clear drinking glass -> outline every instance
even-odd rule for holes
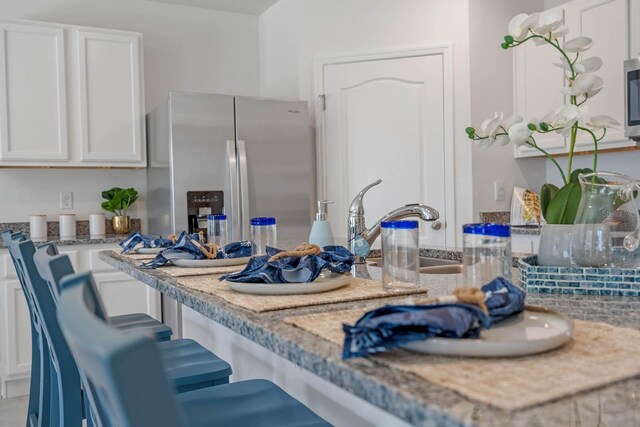
[[[481,223],[477,224],[463,224],[463,261],[465,286],[480,288],[494,279],[501,276],[509,280],[512,280],[511,227],[506,224]]]
[[[252,255],[256,256],[259,255],[266,255],[266,246],[275,247],[277,246],[277,238],[276,219],[272,217],[257,217],[251,219],[251,233]]]
[[[419,226],[417,221],[390,221],[381,223],[382,257],[382,277],[383,286],[387,289],[392,289],[414,287],[420,283],[419,268],[419,237],[418,228]]]
[[[228,243],[228,229],[227,216],[223,214],[218,214],[214,215],[208,215],[208,243],[214,243],[220,247],[225,247]]]

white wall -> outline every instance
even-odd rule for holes
[[[473,219],[471,193],[471,148],[463,129],[470,123],[469,102],[469,31],[468,0],[288,0],[282,0],[260,16],[261,95],[271,97],[285,97],[313,100],[313,84],[314,80],[313,59],[319,56],[337,56],[422,47],[451,42],[454,47],[454,104],[456,200],[456,215],[458,223],[467,222]]]
[[[0,0],[0,17],[36,20],[143,32],[145,80],[145,103],[147,112],[162,101],[170,90],[259,95],[259,53],[257,17],[141,0]],[[0,169],[0,222],[28,220],[28,214],[45,213],[54,220],[59,212],[58,192],[62,190],[74,191],[74,212],[86,220],[88,213],[100,211],[100,191],[115,186],[133,186],[144,194],[146,190],[145,170],[94,170]],[[133,216],[146,218],[142,200]]]
[[[544,9],[543,0],[484,0],[482,1],[470,1],[469,25],[470,31],[471,106],[471,124],[478,129],[483,120],[492,116],[497,111],[504,111],[506,118],[513,113],[513,50],[504,50],[499,46],[508,31],[508,24],[512,17],[519,13],[529,13]],[[514,159],[513,145],[503,147],[496,145],[482,148],[469,141],[473,146],[473,203],[474,219],[480,211],[501,211],[510,209],[511,197],[514,187],[525,187],[537,192],[545,181],[545,173],[539,173],[545,170],[545,159]],[[506,183],[505,200],[500,202],[494,200],[494,183],[497,179]]]

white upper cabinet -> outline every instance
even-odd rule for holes
[[[64,33],[63,29],[41,25],[29,25],[6,23],[0,23],[0,144],[1,148],[0,157],[3,161],[28,161],[39,160],[51,162],[68,161],[66,87]]]
[[[142,36],[136,33],[24,21],[0,21],[2,31],[0,69],[2,102],[0,108],[0,166],[101,167],[146,167],[144,123],[142,56]]]
[[[78,30],[79,89],[81,118],[80,122],[82,145],[81,161],[86,162],[116,162],[139,163],[144,160],[143,144],[141,144],[143,131],[143,114],[141,106],[140,40],[139,36],[123,35],[83,30]]]
[[[629,23],[632,0],[576,0],[564,4],[560,7],[552,10],[562,10],[566,24],[570,30],[566,40],[581,36],[593,38],[594,46],[582,55],[582,59],[599,55],[604,61],[603,67],[595,73],[604,79],[604,89],[599,94],[586,102],[584,112],[588,115],[607,114],[624,124],[624,95],[623,62],[630,57],[630,41],[633,36]],[[515,112],[528,120],[534,117],[540,118],[546,113],[564,104],[564,96],[558,91],[565,85],[563,71],[550,63],[559,62],[560,54],[549,45],[537,46],[529,44],[515,49],[514,77],[515,105]],[[539,145],[551,153],[568,153],[570,140],[555,132],[535,138]],[[599,143],[599,149],[604,150],[636,146],[635,142],[624,137],[624,129],[609,129],[604,140]],[[583,132],[579,132],[575,151],[593,151],[593,139]],[[540,156],[540,152],[527,147],[519,147],[515,152],[517,157]]]

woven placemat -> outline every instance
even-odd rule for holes
[[[540,404],[603,386],[621,380],[640,375],[640,330],[617,327],[607,324],[574,320],[574,335],[571,341],[559,349],[542,354],[515,358],[497,358],[491,359],[431,356],[398,349],[369,358],[399,370],[408,372],[430,382],[453,390],[471,399],[492,405],[505,410],[515,410]],[[286,322],[313,333],[342,347],[344,335],[342,329],[342,323],[352,324],[365,313],[360,309],[306,315],[287,318]]]
[[[236,272],[243,270],[246,266],[246,265],[227,266],[221,267],[206,267],[192,268],[171,266],[171,265],[159,267],[158,270],[174,277],[194,276],[213,275],[218,275]]]
[[[143,254],[131,253],[123,254],[119,252],[114,252],[117,254],[129,259],[134,260],[150,260],[155,258],[157,254]]]
[[[236,306],[256,312],[263,312],[286,309],[309,306],[388,297],[426,293],[426,289],[418,288],[389,291],[383,290],[381,282],[357,278],[353,278],[349,284],[336,290],[313,294],[295,295],[283,295],[279,296],[243,294],[232,290],[224,283],[218,280],[219,275],[209,275],[207,276],[195,276],[178,278],[178,283],[191,289],[215,295]]]

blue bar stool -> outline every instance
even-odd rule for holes
[[[25,284],[26,293],[38,318],[46,346],[40,357],[48,361],[49,369],[40,379],[46,379],[46,385],[42,386],[48,394],[41,393],[39,398],[43,407],[40,425],[81,426],[84,409],[89,407],[82,404],[84,398],[89,397],[82,395],[78,370],[72,355],[61,333],[56,314],[58,289],[55,281],[53,287],[38,274],[34,258],[36,250],[32,242],[26,239],[19,233],[14,233],[5,239],[21,282]],[[160,354],[166,358],[174,388],[179,392],[220,384],[226,384],[231,371],[230,365],[192,340],[159,341]],[[47,264],[46,277],[61,278],[63,273],[74,273],[69,258],[65,255],[53,257],[47,251],[57,252],[49,244],[40,249],[40,255],[45,262],[52,258],[56,267],[52,272]],[[142,327],[137,330],[143,332],[151,338],[158,338],[155,334],[156,328],[147,329]],[[100,305],[95,307],[106,320],[104,308]],[[124,331],[134,330],[129,326]],[[91,425],[90,418],[87,423]]]
[[[90,272],[65,277],[61,282],[60,309],[58,313],[63,331],[83,375],[84,387],[90,390],[89,397],[92,409],[101,415],[101,425],[128,427],[173,427],[177,426],[204,427],[216,426],[267,427],[313,427],[330,425],[305,406],[271,382],[264,380],[252,380],[205,388],[176,395],[172,392],[162,358],[155,343],[142,333],[124,333],[111,327],[95,314],[94,308],[99,304],[99,297]]]
[[[168,375],[178,393],[201,388],[228,383],[232,370],[230,365],[192,339],[177,339],[175,340],[157,342],[161,356],[165,361]],[[59,284],[63,277],[75,273],[68,255],[59,255],[54,243],[48,243],[36,249],[33,259],[39,275],[46,283],[52,294],[56,296],[56,305],[60,289]],[[145,328],[134,329],[132,325],[112,324],[112,318],[108,317],[101,298],[98,297],[93,308],[95,315],[121,331],[128,332],[139,329],[148,334],[150,332]]]
[[[31,293],[28,289],[22,275],[18,274],[18,278],[26,300],[30,316],[31,336],[32,345],[31,348],[31,367],[29,401],[28,399],[26,427],[32,427],[49,426],[50,378],[49,368],[50,364],[48,346],[44,332],[42,328],[42,322],[36,309]],[[8,248],[11,241],[12,231],[3,231],[2,236],[3,240]],[[11,256],[16,272],[20,271],[13,256]]]

